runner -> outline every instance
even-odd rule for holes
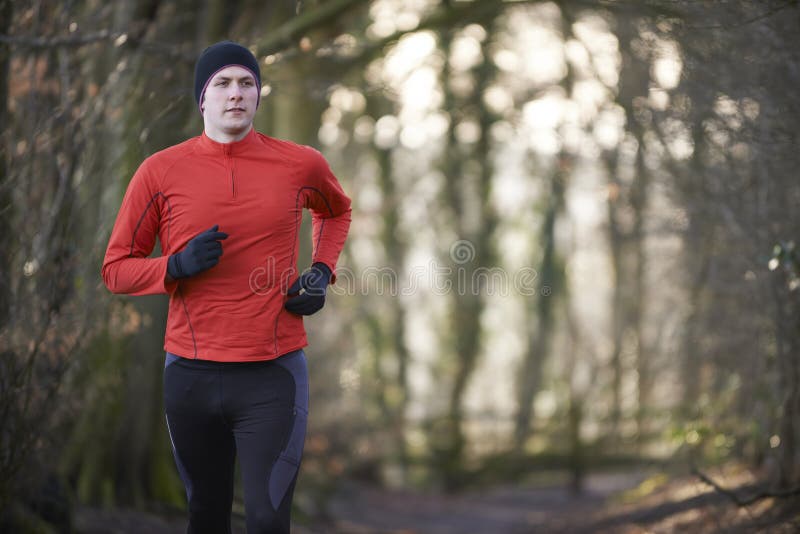
[[[289,532],[291,503],[303,449],[308,411],[308,380],[304,347],[308,344],[302,318],[323,308],[327,286],[335,280],[335,267],[350,226],[351,203],[320,153],[312,148],[260,134],[252,127],[260,96],[260,72],[256,58],[243,46],[226,40],[208,47],[196,61],[194,94],[205,124],[203,134],[149,156],[139,167],[128,186],[111,235],[102,269],[103,281],[112,292],[133,295],[168,294],[170,298],[165,340],[164,403],[174,457],[188,496],[189,533],[229,533],[236,456],[241,465],[248,534]],[[298,276],[296,270],[302,208],[311,210],[314,253],[311,268]],[[158,237],[163,255],[150,258]]]

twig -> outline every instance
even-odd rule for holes
[[[269,36],[257,44],[257,55],[261,56],[276,53],[288,47],[294,39],[305,32],[335,19],[354,5],[366,6],[368,4],[362,0],[331,0],[310,11],[303,12],[269,32]]]
[[[14,45],[18,45],[31,48],[49,48],[63,46],[80,46],[100,41],[104,41],[121,37],[125,33],[113,33],[106,30],[102,30],[97,32],[64,36],[40,37],[26,36],[0,35],[0,42]]]
[[[195,57],[175,49],[176,47],[166,43],[152,42],[137,38],[128,33],[122,32],[111,32],[105,29],[97,32],[64,36],[37,37],[29,36],[0,34],[0,43],[6,44],[26,49],[34,50],[58,48],[79,48],[87,45],[105,41],[111,41],[115,42],[119,39],[126,38],[121,44],[134,44],[146,51],[167,55],[171,58],[193,64]]]
[[[758,15],[742,20],[733,23],[725,24],[695,25],[687,25],[685,28],[689,30],[723,29],[734,29],[749,25],[769,18],[783,10],[797,4],[797,0],[786,0],[785,2],[763,12]]]
[[[703,482],[714,488],[715,490],[729,498],[739,507],[745,507],[765,498],[785,498],[800,495],[800,486],[781,491],[774,491],[762,490],[745,499],[738,496],[734,490],[724,488],[701,471],[696,466],[691,466],[691,472]]]

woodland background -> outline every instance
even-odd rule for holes
[[[320,148],[353,201],[352,231],[324,312],[308,319],[312,415],[294,511],[299,528],[367,532],[393,528],[424,532],[482,531],[442,512],[438,527],[413,522],[426,503],[507,487],[528,508],[542,502],[530,488],[549,487],[574,500],[590,491],[595,473],[635,473],[621,488],[642,499],[662,487],[688,487],[745,501],[749,514],[796,526],[800,480],[800,179],[800,98],[800,3],[793,1],[581,1],[329,0],[325,1],[181,0],[0,1],[0,529],[11,532],[122,532],[124,522],[109,509],[180,519],[185,498],[172,458],[160,399],[166,297],[133,298],[109,295],[98,272],[125,186],[144,157],[203,131],[192,93],[193,61],[206,45],[228,37],[249,46],[262,64],[262,101],[255,120],[258,131]],[[363,508],[344,523],[342,501],[358,501],[358,487],[413,502],[392,527],[388,512],[367,525]],[[555,517],[519,520],[515,532],[532,531]],[[607,515],[624,506],[619,500],[593,508]],[[479,499],[468,512],[484,518]]]

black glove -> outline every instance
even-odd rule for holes
[[[313,264],[310,269],[302,273],[298,279],[294,282],[288,290],[287,295],[293,298],[288,299],[284,305],[285,309],[292,313],[300,315],[311,315],[317,312],[324,306],[327,287],[330,281],[331,276],[331,272],[328,266],[320,262]]]
[[[178,253],[171,255],[168,261],[167,272],[174,280],[193,276],[210,268],[217,264],[222,253],[222,245],[220,241],[227,238],[228,234],[218,231],[218,224],[210,229],[199,234],[188,242],[184,250]]]

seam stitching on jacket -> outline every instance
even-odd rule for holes
[[[190,317],[184,296],[179,285],[177,291],[181,299],[182,304],[184,309],[192,338],[194,351],[194,357],[196,360],[198,356],[197,351],[197,345],[194,331],[192,326]]]
[[[153,195],[144,209],[138,220],[133,232],[129,252],[129,257],[133,257],[133,252],[135,244],[135,237],[144,219],[157,197],[161,196],[167,204],[168,217],[167,218],[168,222],[167,233],[167,243],[169,243],[169,225],[171,218],[171,205],[168,199],[160,190],[153,194]]]

